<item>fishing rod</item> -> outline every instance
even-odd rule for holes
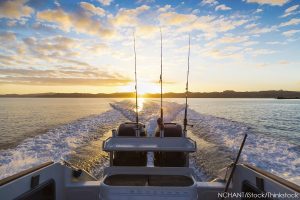
[[[228,190],[231,180],[233,177],[234,172],[236,168],[236,166],[238,162],[242,151],[246,140],[247,139],[247,135],[246,133],[241,144],[238,154],[234,163],[233,164],[232,170],[226,184],[224,191],[225,194]],[[222,197],[222,200],[225,198],[223,197]]]
[[[137,69],[136,62],[136,47],[135,36],[135,32],[133,32],[134,52],[135,69],[135,97],[136,103],[135,101],[136,105],[136,121],[137,131],[139,127],[139,122],[138,107],[138,97],[137,82],[137,76],[136,67]]]
[[[186,85],[185,100],[185,106],[184,121],[184,133],[186,133],[187,129],[186,129],[188,125],[187,121],[187,117],[188,101],[187,103],[188,97],[188,90],[189,76],[190,60],[190,34],[189,36],[189,40],[188,55],[188,61],[187,70]]]
[[[161,105],[161,114],[160,119],[161,117],[160,133],[161,137],[163,137],[164,122],[163,121],[163,97],[162,82],[162,72],[163,74],[162,67],[162,31],[160,27],[160,31],[161,47],[161,67],[160,65],[161,69],[160,79],[161,89],[161,103],[160,101]]]

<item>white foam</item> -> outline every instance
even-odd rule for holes
[[[24,141],[14,149],[0,150],[0,179],[39,164],[50,160],[59,161],[69,154],[73,152],[73,149],[92,140],[100,136],[97,131],[99,128],[104,129],[112,128],[110,127],[123,116],[115,110],[111,110],[101,114],[81,119],[69,124],[63,125],[48,131],[44,134],[24,140]]]
[[[229,149],[232,152],[227,152],[232,157],[236,155],[243,137],[246,132],[248,136],[241,158],[241,161],[253,165],[282,177],[298,184],[300,184],[299,180],[300,178],[300,171],[299,162],[300,152],[297,146],[281,139],[260,133],[255,132],[245,124],[229,120],[208,115],[204,115],[191,110],[189,110],[190,123],[194,124],[192,132],[205,140],[215,144],[226,153]]]
[[[141,121],[141,122],[146,123],[150,120],[155,120],[155,122],[160,115],[160,104],[158,104],[158,101],[148,101],[144,103],[143,108],[144,109],[139,112],[139,117]],[[164,110],[163,109],[164,117],[164,122],[169,122],[173,121],[178,114],[184,109],[184,106],[180,104],[172,102],[163,102],[163,106]],[[129,100],[125,101],[117,102],[109,104],[113,107],[113,108],[119,111],[126,117],[132,121],[135,121],[135,117],[134,106],[133,102]]]

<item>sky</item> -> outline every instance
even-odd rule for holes
[[[167,0],[87,0],[83,1],[69,0],[0,0],[0,94],[19,94],[52,92],[71,93],[75,92],[86,93],[134,92],[134,66],[133,33],[136,39],[138,90],[139,94],[159,92],[160,60],[160,27],[162,31],[163,45],[163,92],[184,92],[185,88],[188,53],[188,40],[190,35],[191,43],[189,91],[209,92],[229,90],[242,91],[277,90],[287,90],[300,91],[300,0],[187,0],[183,1]]]

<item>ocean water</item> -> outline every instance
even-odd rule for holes
[[[108,165],[108,157],[106,153],[101,151],[102,141],[109,137],[112,129],[117,127],[121,122],[134,120],[134,102],[130,99],[33,99],[2,98],[0,102],[0,179],[49,160],[59,161],[67,160],[76,166],[87,170],[96,177],[100,178],[104,167]],[[206,181],[211,180],[219,175],[221,170],[234,160],[245,132],[249,135],[240,161],[257,166],[300,185],[300,100],[254,99],[189,99],[189,105],[188,120],[194,126],[189,128],[189,136],[197,141],[198,149],[191,157],[191,165],[197,172],[199,179]],[[159,115],[159,99],[140,99],[139,108],[140,119],[146,126],[148,133],[153,133],[156,127],[156,120]],[[164,99],[164,106],[165,121],[173,121],[181,123],[183,119],[184,99]]]

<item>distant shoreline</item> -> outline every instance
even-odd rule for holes
[[[262,91],[238,92],[230,90],[220,92],[189,92],[188,95],[189,98],[264,98],[287,99],[300,99],[300,91],[288,91],[278,90]],[[112,93],[108,94],[104,93],[95,94],[83,93],[50,93],[28,94],[10,94],[0,95],[0,98],[135,98],[135,93],[126,92],[128,93]],[[164,93],[163,96],[165,98],[185,98],[185,93],[174,93],[168,92],[170,93]],[[160,94],[145,94],[140,97],[147,98],[160,98]]]

